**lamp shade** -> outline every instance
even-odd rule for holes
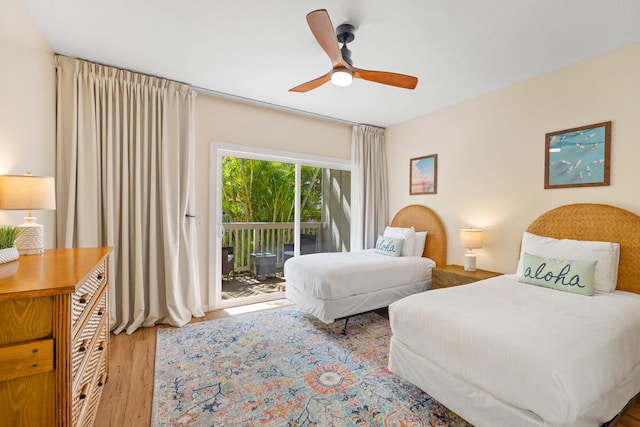
[[[460,243],[462,247],[470,249],[482,248],[482,229],[460,229]]]
[[[55,209],[55,185],[53,177],[49,177],[26,175],[2,175],[0,178],[0,210],[38,210]]]

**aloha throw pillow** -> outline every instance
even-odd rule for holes
[[[378,253],[389,256],[397,257],[401,256],[402,247],[403,247],[404,240],[400,238],[386,237],[379,235],[376,243],[375,250]]]
[[[597,260],[586,261],[582,260],[571,260],[539,257],[528,253],[523,253],[523,273],[519,279],[520,282],[583,295],[593,295],[595,286],[595,273]]]
[[[595,292],[610,292],[616,289],[620,248],[619,243],[562,239],[557,239],[540,236],[524,231],[521,246],[521,252],[516,274],[522,277],[523,269],[523,256],[524,252],[537,256],[562,259],[585,260],[589,261],[594,260],[598,261],[595,274]]]

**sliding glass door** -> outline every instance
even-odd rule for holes
[[[216,151],[216,192],[210,195],[216,199],[216,239],[211,241],[210,252],[220,255],[209,268],[216,272],[210,302],[216,307],[227,307],[284,298],[286,282],[283,272],[284,263],[291,257],[325,251],[348,251],[350,247],[350,166],[348,162],[313,158],[287,153],[278,153],[263,151],[249,151],[244,147],[217,146]]]

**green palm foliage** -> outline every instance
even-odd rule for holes
[[[295,172],[295,164],[247,159],[224,157],[222,164],[222,177],[223,185],[222,204],[226,222],[294,222]],[[321,169],[312,167],[301,167],[302,195],[301,201],[302,207],[301,217],[302,221],[320,221],[321,215],[321,200],[322,194]]]

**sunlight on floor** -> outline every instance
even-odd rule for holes
[[[223,311],[232,316],[235,315],[253,312],[262,310],[278,308],[288,306],[294,304],[286,299],[277,300],[260,303],[253,304],[241,306],[224,309]]]

